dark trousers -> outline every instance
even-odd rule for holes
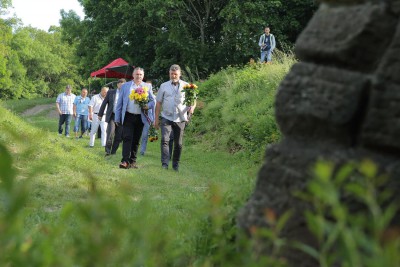
[[[173,122],[162,117],[161,124],[161,160],[162,164],[168,165],[171,157],[170,154],[170,142],[171,132],[173,132],[172,137],[173,135],[173,152],[172,156],[173,166],[178,166],[180,159],[182,150],[183,142],[183,138],[186,122]]]
[[[70,125],[72,118],[72,114],[63,114],[59,116],[58,133],[61,134],[62,134],[63,130],[62,126],[65,122],[65,134],[66,136],[69,135],[70,131]]]
[[[107,128],[107,137],[106,141],[105,152],[108,154],[115,154],[118,149],[119,145],[122,140],[122,131],[123,127],[121,126],[117,126],[114,119],[115,115],[116,114],[112,113],[110,120],[108,123]]]
[[[121,162],[125,162],[132,163],[136,162],[138,149],[141,136],[144,124],[141,119],[141,114],[133,114],[126,112],[123,125],[123,141],[122,154],[122,158]]]

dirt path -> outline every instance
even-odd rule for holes
[[[45,104],[43,105],[38,105],[25,111],[20,115],[26,117],[27,117],[36,115],[43,112],[48,111],[47,117],[53,118],[57,118],[59,116],[56,110],[55,104]]]

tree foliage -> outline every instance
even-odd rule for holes
[[[259,57],[258,39],[265,25],[269,25],[277,38],[278,48],[291,47],[298,35],[308,22],[316,8],[314,0],[138,0],[134,1],[126,0],[115,1],[105,0],[79,0],[85,11],[85,18],[81,19],[74,11],[60,10],[60,27],[51,26],[48,32],[29,27],[24,27],[18,18],[0,19],[0,97],[4,99],[13,98],[33,98],[39,96],[54,96],[64,88],[67,83],[78,89],[82,86],[90,86],[90,73],[100,68],[118,57],[122,57],[133,65],[143,67],[147,78],[163,80],[168,78],[168,69],[171,64],[177,63],[183,67],[185,79],[198,80],[207,78],[211,74],[232,65],[242,66],[248,62]],[[0,0],[0,14],[5,14],[13,2],[9,0]]]
[[[6,23],[4,20],[0,20],[0,81],[0,97],[3,99],[28,98],[43,97],[43,96],[52,97],[62,91],[66,84],[78,85],[80,82],[77,66],[72,62],[76,58],[74,47],[61,40],[61,33],[59,27],[53,27],[51,32],[47,32],[30,27],[20,27],[15,24]]]
[[[146,69],[146,75],[156,78],[166,76],[169,65],[176,63],[185,68],[187,74],[197,79],[205,78],[224,67],[231,65],[242,65],[248,62],[250,58],[258,58],[259,52],[257,43],[265,25],[269,25],[277,38],[279,48],[292,46],[297,36],[304,27],[316,9],[316,5],[313,0],[267,0],[213,0],[139,0],[134,2],[126,0],[122,0],[117,2],[101,0],[80,0],[85,10],[86,16],[81,25],[85,28],[78,51],[82,51],[82,65],[87,66],[86,75],[117,57],[123,57],[134,65],[140,65]]]

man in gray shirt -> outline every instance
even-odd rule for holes
[[[191,107],[184,105],[185,94],[182,90],[184,86],[189,83],[180,80],[181,72],[181,67],[175,64],[170,67],[169,72],[170,80],[161,85],[156,97],[155,126],[157,130],[161,125],[161,158],[162,168],[167,169],[170,161],[169,144],[171,131],[173,131],[174,145],[172,159],[172,166],[175,171],[179,171],[179,164],[182,150],[184,130],[186,123],[188,120],[188,112],[193,113],[195,106]],[[161,124],[160,126],[159,117],[161,111]]]

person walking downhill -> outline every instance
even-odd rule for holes
[[[105,120],[107,123],[107,137],[105,149],[105,156],[116,154],[116,152],[122,139],[122,132],[123,126],[117,126],[115,122],[115,114],[116,106],[121,90],[122,85],[127,81],[123,78],[118,80],[117,89],[109,90],[100,108],[98,115],[98,119],[101,121],[105,112]]]
[[[75,127],[74,125],[75,138],[78,138],[78,136],[79,126],[81,129],[81,134],[79,138],[82,138],[87,129],[88,125],[88,115],[89,111],[88,106],[90,102],[90,100],[88,96],[87,98],[88,90],[84,87],[81,91],[81,95],[76,97],[74,101],[73,108],[73,115],[75,118]]]
[[[56,106],[59,117],[58,131],[59,135],[62,135],[63,131],[63,125],[65,122],[65,135],[66,137],[70,137],[69,132],[70,134],[70,124],[72,119],[73,111],[73,105],[76,95],[72,93],[71,94],[72,88],[70,85],[67,85],[64,93],[59,94],[56,100]]]
[[[169,143],[172,130],[173,134],[174,143],[173,141],[172,167],[175,171],[179,171],[179,165],[182,151],[184,130],[188,119],[188,112],[192,115],[196,105],[190,107],[183,104],[185,99],[185,94],[182,90],[184,86],[189,83],[180,80],[181,72],[181,67],[175,64],[170,67],[169,72],[170,80],[162,84],[157,94],[156,101],[155,128],[159,129],[161,125],[161,161],[163,169],[168,169],[170,158]],[[159,117],[161,111],[161,122],[160,124]]]
[[[265,57],[266,59],[267,64],[271,64],[272,60],[272,53],[275,48],[276,44],[275,38],[273,34],[270,33],[270,29],[269,27],[265,27],[264,32],[260,37],[258,45],[260,46],[261,52],[261,57],[260,61],[261,63],[265,62]]]
[[[99,120],[98,115],[100,108],[109,89],[108,87],[102,87],[100,93],[96,95],[93,96],[90,102],[89,107],[89,120],[91,120],[92,121],[91,126],[90,136],[89,147],[94,147],[95,138],[98,130],[99,125],[101,129],[101,145],[104,147],[106,144],[106,139],[107,135],[106,133],[107,123],[104,116],[102,120]]]
[[[155,102],[153,97],[151,84],[143,82],[144,74],[144,70],[138,66],[133,72],[133,81],[127,82],[122,86],[120,96],[118,99],[115,115],[115,123],[123,125],[123,135],[122,158],[119,167],[124,169],[133,168],[138,168],[136,161],[137,161],[137,154],[144,124],[146,123],[150,123],[153,119],[152,109],[154,108]],[[142,100],[137,99],[135,100],[136,97]]]

